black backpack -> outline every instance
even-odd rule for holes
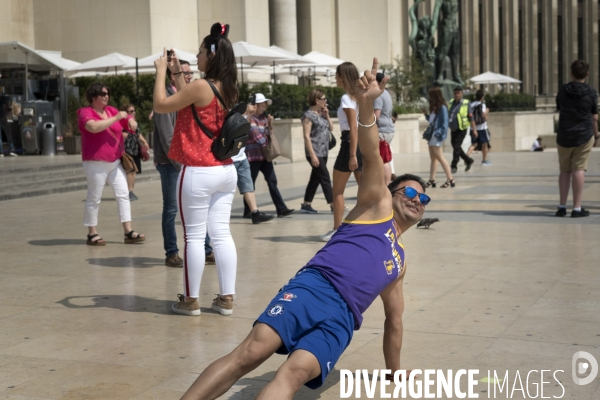
[[[486,121],[483,111],[483,103],[481,103],[474,107],[474,108],[472,113],[475,124],[478,125],[484,124]]]
[[[222,161],[230,158],[238,154],[242,148],[246,146],[250,129],[250,123],[242,115],[246,110],[247,106],[246,103],[237,103],[229,110],[222,127],[220,136],[215,140],[213,133],[202,123],[197,114],[194,104],[190,105],[195,121],[202,130],[213,142],[211,148],[212,152],[217,159]],[[225,104],[217,89],[211,81],[207,79],[207,81],[218,100],[224,105]]]

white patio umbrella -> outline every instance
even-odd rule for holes
[[[233,44],[234,55],[241,64],[250,64],[251,66],[260,65],[271,65],[272,62],[278,62],[282,60],[289,62],[291,59],[283,54],[276,52],[270,49],[255,45],[242,41]],[[243,83],[243,68],[241,69],[242,77],[242,85]]]
[[[305,58],[312,61],[315,64],[320,67],[336,67],[344,62],[344,60],[322,53],[316,51],[312,51],[312,52],[305,54],[304,57]]]
[[[113,67],[116,75],[118,69],[122,68],[126,65],[131,64],[135,65],[135,58],[118,53],[113,53],[94,59],[88,61],[68,70],[69,72],[90,71],[107,72]]]
[[[469,79],[472,83],[479,84],[495,84],[502,83],[500,84],[507,83],[521,83],[521,81],[502,74],[494,73],[489,71],[482,74],[473,77]]]

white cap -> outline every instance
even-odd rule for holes
[[[255,93],[257,94],[253,95],[253,102],[254,104],[258,104],[262,103],[267,102],[268,106],[272,104],[272,100],[271,99],[267,99],[262,93]]]

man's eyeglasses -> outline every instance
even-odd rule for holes
[[[108,92],[104,92],[104,91],[100,93],[99,96],[100,97],[104,97],[109,96],[109,93]]]
[[[416,189],[408,186],[404,186],[392,191],[392,195],[396,192],[400,191],[400,190],[404,189],[404,194],[407,198],[412,199],[414,199],[418,194],[420,203],[424,206],[427,206],[431,200],[431,198],[427,195],[423,193],[419,193]]]

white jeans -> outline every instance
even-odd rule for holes
[[[205,264],[205,253],[204,246],[207,230],[212,240],[221,295],[234,295],[237,267],[237,252],[230,230],[230,219],[232,206],[237,180],[236,168],[232,165],[208,167],[183,167],[180,173],[178,181],[178,202],[184,233],[183,280],[185,296],[199,298],[200,286]]]
[[[98,223],[98,212],[102,194],[106,181],[111,185],[116,199],[117,207],[121,223],[131,221],[131,212],[128,187],[126,179],[126,175],[121,163],[120,158],[112,163],[101,161],[83,161],[83,167],[86,175],[88,190],[86,202],[84,210],[84,225],[95,227]]]

